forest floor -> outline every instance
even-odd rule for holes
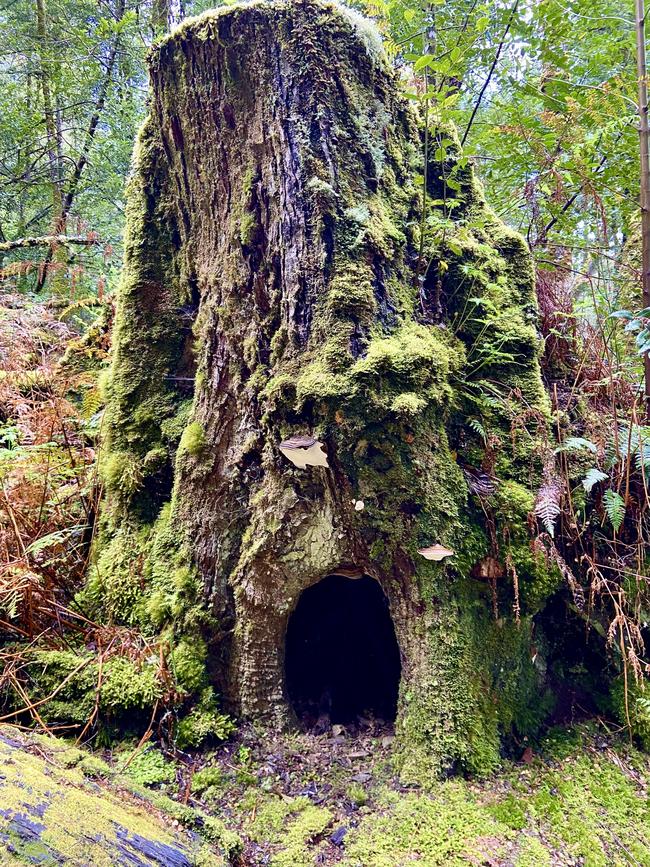
[[[234,739],[213,751],[171,762],[151,745],[132,758],[133,745],[91,753],[66,742],[5,727],[0,730],[0,839],[5,849],[0,864],[141,865],[239,865],[243,867],[303,867],[329,864],[344,867],[431,867],[468,864],[507,867],[650,865],[650,758],[595,724],[552,730],[541,742],[487,780],[424,781],[422,786],[403,786],[391,765],[392,735],[386,727],[370,724],[353,732],[336,726],[321,733],[293,733],[272,738],[243,727]]]

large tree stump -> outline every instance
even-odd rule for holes
[[[208,643],[210,673],[239,714],[286,726],[292,719],[283,670],[287,622],[303,590],[342,568],[373,576],[387,595],[403,666],[396,728],[409,767],[427,755],[435,766],[487,770],[498,760],[499,732],[523,731],[537,718],[537,682],[530,651],[531,619],[548,589],[550,578],[529,552],[526,525],[545,427],[546,402],[539,374],[532,267],[524,242],[494,217],[451,132],[440,133],[425,174],[420,122],[392,76],[374,27],[354,13],[329,3],[278,1],[229,7],[186,22],[156,49],[151,60],[152,104],[136,148],[110,392],[104,523],[89,593],[110,618],[165,629],[175,639],[201,635]],[[279,449],[280,443],[293,436],[312,436],[325,444],[329,467],[296,468]],[[417,552],[436,543],[456,551],[438,563]],[[478,580],[487,555],[507,577]],[[423,179],[434,208],[421,223]],[[422,225],[427,234],[419,256]]]

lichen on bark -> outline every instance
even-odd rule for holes
[[[523,240],[496,219],[450,131],[444,162],[422,167],[422,125],[399,89],[371,24],[333,3],[254,0],[192,18],[162,42],[151,57],[152,104],[137,144],[129,193],[125,263],[119,299],[103,470],[107,494],[86,599],[118,620],[166,631],[173,642],[200,635],[207,644],[209,674],[238,713],[284,726],[293,718],[284,683],[283,658],[287,621],[303,589],[350,563],[379,581],[389,601],[403,663],[396,734],[405,774],[459,768],[486,773],[498,760],[501,736],[538,723],[538,678],[530,660],[532,617],[552,580],[528,552],[525,509],[503,509],[497,492],[487,506],[469,491],[467,476],[485,469],[529,498],[539,474],[536,444],[543,438],[548,410],[539,371],[532,264]],[[473,564],[494,550],[516,565],[521,592],[519,621],[513,622],[511,585],[496,589],[496,601],[470,574]],[[452,169],[459,188],[448,192],[456,201],[443,236],[426,235],[424,273],[419,257],[423,177],[435,201]],[[293,468],[277,448],[282,439],[307,432],[326,444],[330,468]],[[455,557],[441,563],[427,562],[417,550],[436,542],[455,549]],[[474,425],[477,393],[492,397],[481,402],[481,425]]]

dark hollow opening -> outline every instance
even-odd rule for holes
[[[298,716],[306,720],[327,715],[332,723],[349,724],[361,716],[391,721],[395,719],[401,668],[399,650],[387,600],[378,582],[368,576],[353,579],[331,574],[303,592],[289,621],[286,639],[285,673],[288,696]]]

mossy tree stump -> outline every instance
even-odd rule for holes
[[[155,50],[151,62],[152,104],[137,145],[129,193],[126,248],[109,397],[109,435],[103,469],[108,495],[87,596],[115,622],[137,622],[205,655],[209,673],[239,714],[284,726],[293,718],[285,690],[283,655],[288,619],[304,589],[344,566],[377,578],[388,599],[403,662],[397,728],[405,769],[426,758],[436,770],[460,765],[474,771],[490,770],[498,759],[500,735],[532,726],[539,719],[538,682],[530,652],[532,618],[555,580],[530,554],[526,522],[538,476],[538,448],[548,410],[539,372],[532,266],[523,241],[495,218],[451,133],[445,133],[445,160],[423,168],[422,129],[389,68],[376,33],[361,17],[327,2],[262,2],[207,13],[184,24]],[[310,434],[326,444],[329,467],[295,468],[278,449],[283,439]],[[514,622],[512,582],[504,578],[493,590],[471,577],[472,566],[489,554],[509,563],[518,580],[520,619]],[[430,562],[417,551],[436,542],[455,550],[454,558]],[[422,178],[434,204],[420,252]],[[478,477],[492,477],[483,493],[471,482]]]

